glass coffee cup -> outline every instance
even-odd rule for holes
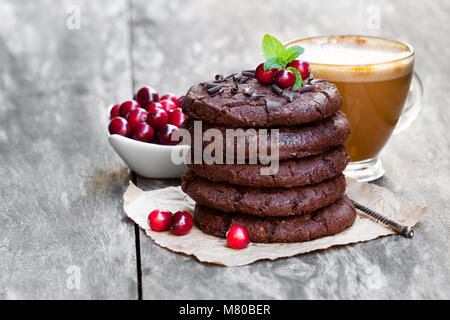
[[[378,155],[392,135],[399,133],[411,125],[419,113],[422,105],[423,88],[419,77],[413,72],[415,52],[412,46],[402,42],[375,37],[365,36],[330,36],[328,37],[316,37],[290,41],[284,46],[299,45],[305,49],[302,59],[310,63],[312,72],[315,79],[325,79],[336,85],[343,99],[343,106],[341,110],[346,114],[351,124],[351,134],[345,145],[350,154],[351,161],[344,174],[360,181],[373,181],[383,176],[384,170]]]

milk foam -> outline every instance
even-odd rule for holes
[[[377,64],[385,62],[393,61],[405,58],[411,53],[400,48],[387,48],[371,47],[354,43],[338,44],[332,43],[323,45],[315,43],[310,44],[305,44],[305,53],[302,58],[309,62],[319,63],[345,65],[360,65]]]
[[[414,60],[412,49],[405,45],[397,42],[375,38],[345,37],[330,37],[326,38],[315,38],[298,42],[290,43],[300,45],[306,50],[300,58],[311,63],[312,71],[316,77],[324,78],[330,81],[355,82],[366,81],[380,81],[392,79],[404,76],[412,72]]]

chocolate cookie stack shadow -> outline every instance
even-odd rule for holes
[[[247,161],[243,164],[190,164],[188,171],[182,179],[182,190],[197,202],[194,218],[196,226],[208,234],[224,237],[231,225],[242,225],[249,231],[252,242],[271,243],[300,242],[338,233],[355,223],[356,212],[354,206],[345,195],[346,183],[342,173],[349,160],[349,155],[342,145],[350,133],[350,125],[344,114],[339,111],[342,100],[335,86],[325,81],[313,80],[298,90],[282,90],[278,87],[262,85],[247,72],[225,77],[216,77],[216,81],[201,83],[191,88],[183,101],[183,111],[189,117],[184,126],[194,138],[194,120],[202,120],[202,132],[215,128],[226,136],[226,129],[255,129],[254,134],[245,136],[245,155],[248,160],[250,141],[260,141],[261,128],[266,128],[269,142],[272,129],[279,129],[279,170],[269,175],[262,174],[261,169],[270,165],[261,163],[251,164]],[[200,147],[193,144],[192,148],[202,151],[212,142],[203,140]],[[221,145],[223,153],[226,154],[226,138]],[[237,138],[233,143],[237,147]]]

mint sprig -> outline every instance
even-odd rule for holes
[[[281,57],[272,57],[267,60],[264,65],[264,69],[265,71],[275,69],[284,68],[286,64],[284,61],[285,60]]]
[[[267,60],[272,59],[270,58],[280,57],[283,55],[286,50],[280,41],[273,37],[267,34],[263,37],[262,44],[262,48],[264,56]]]
[[[303,48],[299,46],[293,46],[288,48],[287,48],[283,54],[283,58],[286,62],[286,64],[293,61],[294,60],[302,54],[304,53],[304,48]]]
[[[289,70],[293,72],[296,76],[296,81],[292,89],[300,89],[302,87],[303,83],[302,77],[300,72],[295,68],[291,67],[288,67],[287,70]]]
[[[297,59],[300,55],[304,53],[304,49],[300,46],[295,45],[288,48],[285,48],[279,40],[272,36],[266,34],[263,38],[262,42],[262,46],[263,54],[266,59],[264,66],[264,70],[266,71],[274,69],[286,69],[294,72],[297,78],[295,85],[294,84],[293,89],[301,88],[303,81],[300,73],[297,69],[290,67],[286,68],[287,64]]]

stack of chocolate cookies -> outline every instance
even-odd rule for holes
[[[248,230],[252,242],[270,243],[300,242],[338,233],[352,225],[355,221],[356,213],[354,206],[345,195],[346,183],[342,173],[349,160],[349,155],[342,145],[350,133],[350,125],[344,114],[339,111],[342,100],[335,86],[325,81],[312,81],[299,90],[285,89],[261,84],[249,74],[243,73],[226,77],[216,77],[215,81],[201,83],[192,87],[183,100],[183,112],[189,117],[183,126],[194,136],[194,120],[202,120],[202,132],[217,128],[225,137],[227,129],[256,129],[254,135],[247,135],[243,138],[246,158],[250,158],[249,147],[252,141],[260,141],[260,128],[266,128],[269,142],[272,129],[279,129],[278,143],[279,169],[270,175],[262,174],[261,169],[270,165],[261,163],[221,164],[192,163],[189,170],[182,179],[182,190],[197,202],[194,218],[196,226],[206,233],[224,238],[231,225],[242,225]],[[212,142],[203,140],[200,146],[191,145],[193,152],[203,150]],[[225,156],[227,147],[225,138],[221,146]],[[237,150],[238,139],[232,145]]]

